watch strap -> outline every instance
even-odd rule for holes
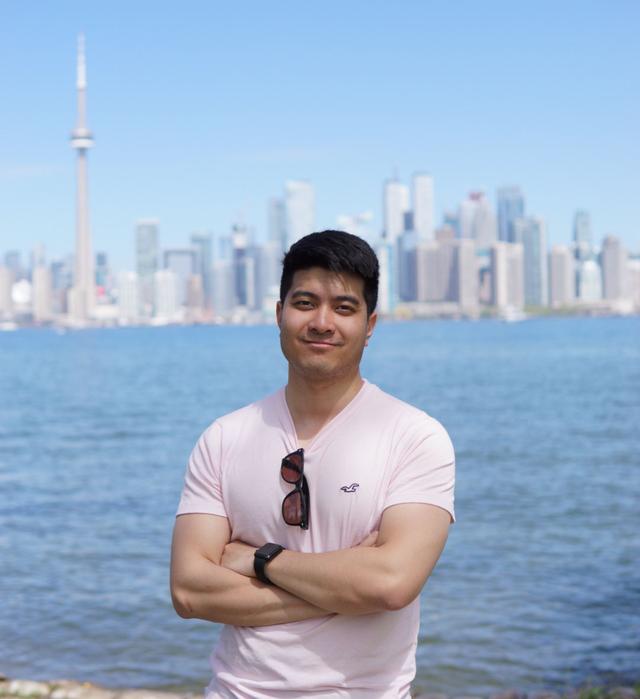
[[[254,555],[254,569],[257,579],[266,584],[272,584],[272,583],[267,576],[265,570],[267,563],[269,562],[284,550],[284,547],[280,545],[272,543],[268,543],[257,549]]]

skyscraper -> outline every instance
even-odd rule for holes
[[[504,241],[497,241],[491,248],[490,254],[491,282],[491,304],[499,309],[513,308],[520,309],[524,306],[524,274],[523,245],[515,243],[508,243]]]
[[[413,228],[417,235],[419,241],[426,241],[434,239],[434,183],[432,175],[421,173],[416,173],[413,178]]]
[[[136,270],[138,277],[138,298],[140,306],[139,312],[142,317],[150,317],[153,313],[153,308],[155,296],[154,286],[155,280],[155,274],[159,266],[159,245],[158,232],[159,222],[155,219],[142,219],[137,221],[135,233],[136,241]]]
[[[519,187],[505,187],[498,189],[497,194],[498,232],[498,240],[506,242],[514,242],[514,221],[525,216],[525,203],[523,193]]]
[[[602,245],[601,258],[603,289],[603,297],[608,300],[620,300],[629,296],[628,281],[628,253],[622,245],[620,240],[615,236],[609,235],[605,237]]]
[[[190,248],[173,248],[164,251],[164,269],[173,271],[176,276],[177,292],[178,304],[182,306],[187,305],[189,282],[190,278],[195,272],[195,252]],[[165,277],[160,278],[165,283]],[[159,280],[156,274],[155,281]],[[167,298],[166,294],[162,297]]]
[[[69,293],[69,314],[76,321],[82,322],[90,317],[95,301],[94,265],[89,224],[88,191],[87,152],[93,145],[92,135],[86,125],[86,74],[84,36],[80,34],[78,42],[77,67],[77,121],[71,137],[71,145],[77,152],[76,234],[75,273],[73,286]]]
[[[385,237],[388,242],[394,244],[399,236],[405,229],[405,215],[410,210],[409,201],[409,191],[407,187],[396,179],[385,181],[383,192],[384,230]]]
[[[574,217],[573,234],[573,238],[575,249],[575,256],[578,261],[584,261],[592,258],[593,254],[593,249],[592,234],[590,216],[588,212],[584,210],[577,210]]]
[[[533,306],[546,306],[548,302],[547,265],[546,252],[546,227],[544,221],[537,217],[526,217],[515,220],[514,225],[515,242],[522,243],[524,250],[524,274],[525,304]]]
[[[459,213],[459,223],[460,237],[466,239],[473,239],[479,248],[488,248],[496,241],[496,221],[494,212],[486,196],[481,192],[471,192],[468,198],[461,203]]]
[[[296,241],[314,231],[315,221],[315,192],[311,182],[300,180],[290,180],[285,183],[285,208],[287,239],[287,249]]]
[[[549,254],[549,304],[554,308],[570,305],[575,302],[575,261],[568,246],[561,245],[554,245]]]
[[[212,253],[212,235],[208,232],[201,232],[191,234],[191,244],[195,253],[195,273],[200,276],[202,281],[203,307],[210,310],[212,304],[212,287],[211,278],[213,258]]]

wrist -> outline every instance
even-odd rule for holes
[[[254,563],[253,568],[256,578],[266,584],[273,584],[269,578],[266,569],[269,563],[285,549],[280,545],[272,543],[267,543],[255,551],[254,556]]]

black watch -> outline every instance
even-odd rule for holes
[[[265,573],[265,565],[284,550],[283,546],[273,543],[266,543],[255,551],[254,558],[254,570],[257,578],[265,584],[272,584]]]

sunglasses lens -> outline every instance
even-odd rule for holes
[[[288,483],[296,483],[300,480],[303,470],[302,454],[299,452],[294,452],[283,458],[281,466],[281,477]]]
[[[282,506],[282,512],[284,520],[287,524],[296,526],[302,522],[303,516],[303,505],[302,492],[295,490],[285,497]]]

